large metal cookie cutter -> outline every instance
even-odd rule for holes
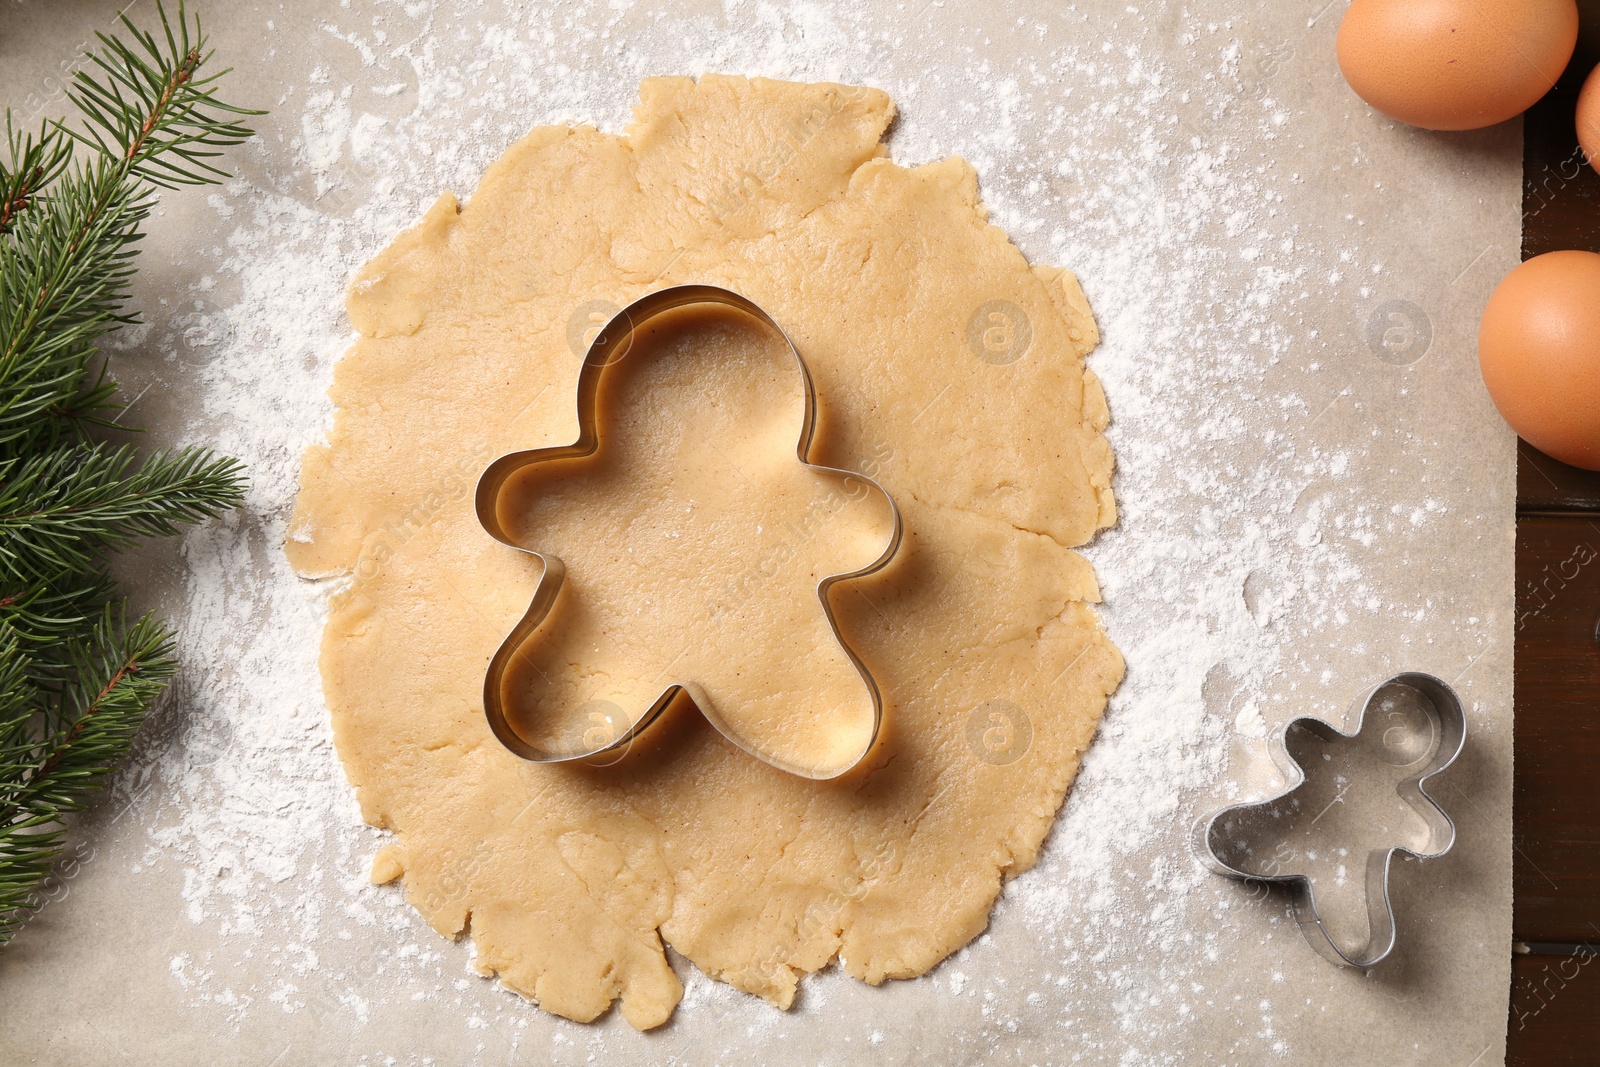
[[[479,479],[475,501],[479,521],[496,540],[533,556],[543,568],[528,610],[491,659],[484,682],[484,708],[492,732],[511,752],[532,762],[553,763],[590,759],[608,753],[622,753],[683,694],[693,699],[701,714],[728,740],[762,761],[803,777],[826,781],[848,773],[871,751],[882,728],[883,704],[880,690],[864,662],[844,638],[827,598],[835,583],[868,575],[883,569],[899,549],[903,532],[902,517],[892,497],[875,480],[858,473],[811,463],[808,458],[816,432],[817,403],[813,379],[796,346],[773,318],[754,302],[731,290],[709,285],[679,285],[655,291],[628,305],[612,317],[590,345],[579,373],[577,388],[578,439],[569,445],[515,452],[495,460]],[[731,307],[770,327],[792,354],[803,385],[804,411],[796,455],[802,465],[822,473],[865,483],[884,496],[892,518],[892,532],[879,558],[858,570],[826,576],[818,583],[817,594],[832,633],[858,673],[870,697],[872,721],[864,746],[838,765],[818,768],[795,765],[753,749],[717,712],[705,693],[690,680],[670,683],[634,723],[601,746],[551,752],[532,743],[508,722],[504,698],[505,675],[514,657],[549,615],[564,581],[565,565],[556,556],[527,548],[512,537],[498,515],[501,492],[508,480],[531,464],[589,457],[599,451],[598,396],[604,372],[628,353],[633,336],[647,321],[671,310],[694,304],[715,304]]]
[[[1426,783],[1453,763],[1465,742],[1465,715],[1461,701],[1450,685],[1428,674],[1402,673],[1374,685],[1355,700],[1355,723],[1349,734],[1316,717],[1298,717],[1273,734],[1268,751],[1288,783],[1276,794],[1263,800],[1227,806],[1201,820],[1196,829],[1196,848],[1205,865],[1226,876],[1253,882],[1286,885],[1292,892],[1296,918],[1309,943],[1333,963],[1362,968],[1374,966],[1389,956],[1396,943],[1396,923],[1389,890],[1390,867],[1395,854],[1402,851],[1421,860],[1442,857],[1454,844],[1455,824],[1428,791]],[[1415,761],[1404,766],[1407,775],[1395,786],[1400,798],[1426,822],[1426,840],[1417,848],[1399,845],[1371,849],[1365,863],[1366,943],[1358,946],[1341,945],[1319,910],[1311,878],[1301,873],[1251,870],[1228,858],[1235,853],[1226,841],[1230,820],[1247,809],[1268,809],[1286,800],[1306,782],[1304,771],[1288,750],[1287,737],[1293,729],[1304,729],[1325,741],[1354,740],[1373,727],[1374,717],[1368,714],[1381,694],[1395,686],[1408,687],[1420,695],[1424,734],[1416,731],[1417,724],[1388,726],[1382,741],[1416,753]],[[1403,730],[1405,737],[1389,736]]]

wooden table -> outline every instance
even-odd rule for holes
[[[1600,475],[1561,465],[1519,441],[1515,699],[1514,951],[1507,1062],[1519,1065],[1600,1064],[1600,762]],[[1573,111],[1581,82],[1600,60],[1600,0],[1580,0],[1583,26],[1578,50],[1560,85],[1525,117],[1523,258],[1574,247],[1600,252],[1600,174],[1586,164],[1576,142]]]

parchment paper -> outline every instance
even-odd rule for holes
[[[9,1063],[842,1063],[1423,1063],[1480,1067],[1503,1060],[1510,950],[1514,439],[1494,415],[1477,375],[1474,340],[1483,300],[1518,257],[1521,129],[1426,135],[1376,118],[1341,83],[1332,53],[1342,3],[1090,2],[1050,11],[1033,4],[614,4],[532,9],[291,1],[203,5],[233,96],[271,110],[231,189],[169,195],[152,225],[136,299],[151,323],[114,363],[147,444],[244,440],[226,413],[232,369],[282,355],[257,336],[208,330],[252,279],[238,258],[282,259],[229,245],[264,192],[337,219],[376,209],[396,233],[446,186],[467,194],[487,161],[532,125],[588,118],[614,130],[626,121],[640,75],[708,70],[866,83],[888,89],[903,111],[890,146],[903,162],[961,153],[978,166],[987,203],[1030,258],[1079,271],[1107,338],[1091,364],[1107,383],[1123,522],[1088,550],[1107,592],[1106,621],[1130,668],[1042,863],[1009,887],[988,933],[926,978],[871,989],[831,971],[808,980],[791,1014],[709,984],[675,956],[690,991],[672,1024],[640,1036],[613,1013],[590,1028],[555,1019],[470,974],[467,947],[437,939],[391,889],[363,885],[379,834],[361,827],[347,797],[310,823],[288,804],[273,752],[310,750],[308,793],[342,796],[308,646],[282,663],[281,682],[207,699],[205,642],[250,643],[295,622],[274,606],[294,592],[278,551],[293,481],[276,473],[320,428],[335,344],[317,344],[248,512],[227,529],[253,545],[238,573],[208,596],[196,569],[206,540],[152,546],[121,565],[141,604],[160,607],[185,631],[190,669],[102,804],[81,821],[48,905],[0,955],[0,1058]],[[1334,969],[1301,940],[1286,904],[1199,870],[1187,845],[1195,813],[1220,799],[1267,792],[1263,731],[1297,713],[1337,714],[1351,696],[1387,672],[1427,670],[1455,683],[1469,706],[1469,745],[1441,793],[1461,832],[1448,858],[1398,865],[1399,952],[1372,972]],[[0,91],[24,119],[60,111],[63,64],[114,13],[113,3],[12,2],[0,8]],[[365,165],[357,134],[307,172],[307,147],[340,99],[377,142],[426,127],[434,144],[468,146],[396,174]],[[234,863],[198,869],[184,849],[210,816],[242,811],[277,835],[270,865],[244,839]],[[379,244],[329,226],[352,267]],[[337,320],[338,284],[305,307],[308,322]],[[441,69],[458,71],[454,91],[436,94]]]

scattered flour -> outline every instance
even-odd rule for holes
[[[1269,906],[1230,907],[1183,847],[1197,803],[1238,791],[1222,773],[1289,712],[1337,710],[1362,680],[1342,676],[1341,626],[1433,610],[1371,579],[1367,564],[1389,534],[1440,521],[1444,504],[1401,505],[1353,491],[1390,430],[1366,443],[1347,429],[1360,401],[1342,369],[1388,273],[1358,218],[1322,202],[1297,167],[1369,168],[1360,148],[1301,161],[1294,125],[1312,101],[1296,51],[1328,47],[1332,29],[1281,18],[1284,39],[1222,19],[1111,5],[983,20],[946,5],[702,4],[683,14],[616,0],[590,6],[382,3],[304,19],[283,13],[258,27],[273,96],[261,136],[241,153],[236,180],[210,195],[215,244],[192,266],[185,300],[150,311],[139,345],[167,349],[198,398],[194,435],[248,462],[253,483],[245,509],[184,539],[182,737],[148,749],[121,789],[152,784],[137,877],[181,870],[184,935],[170,975],[206,1025],[239,1034],[339,1032],[349,1057],[580,1062],[633,1039],[612,1023],[589,1029],[554,1020],[468,974],[469,949],[434,936],[392,888],[371,888],[364,875],[381,835],[363,826],[333,752],[316,670],[323,591],[292,576],[280,554],[303,448],[324,431],[330,369],[351,337],[340,303],[345,279],[447,187],[465,195],[504,147],[536,124],[582,120],[619,130],[642,75],[713,71],[872,83],[889,91],[901,109],[891,150],[905,164],[961,153],[977,167],[992,215],[1033,260],[1076,270],[1098,314],[1106,342],[1091,359],[1112,405],[1121,523],[1087,550],[1104,585],[1106,622],[1129,667],[1039,867],[1007,887],[990,932],[926,979],[872,993],[877,1012],[927,1008],[964,1058],[1019,1039],[1098,1061],[1176,1062],[1175,1036],[1199,1016],[1236,1026],[1242,1060],[1284,1051],[1280,1008],[1212,983],[1240,930],[1294,933]],[[688,988],[676,1022],[658,1041],[720,1061],[772,1040],[811,1050],[808,1021],[828,1004],[832,1039],[894,1050],[919,1037],[848,1003],[858,989],[834,972],[814,977],[788,1017],[705,978],[674,955]],[[386,1035],[422,1003],[440,1043],[425,1054]]]

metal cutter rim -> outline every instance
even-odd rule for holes
[[[1402,852],[1422,860],[1443,857],[1454,845],[1456,830],[1453,820],[1427,789],[1427,783],[1454,763],[1466,740],[1465,707],[1452,687],[1433,675],[1406,671],[1376,683],[1356,698],[1354,723],[1348,733],[1318,716],[1298,716],[1273,733],[1268,746],[1271,757],[1285,778],[1285,787],[1264,799],[1228,805],[1203,818],[1196,826],[1194,844],[1202,862],[1216,872],[1238,880],[1286,885],[1291,889],[1297,922],[1311,946],[1335,964],[1365,969],[1378,965],[1392,953],[1396,943],[1396,921],[1389,885],[1393,857]],[[1318,910],[1311,880],[1303,874],[1266,875],[1246,871],[1222,860],[1213,843],[1213,832],[1222,821],[1239,810],[1267,805],[1286,798],[1305,782],[1305,771],[1287,750],[1287,734],[1298,725],[1326,739],[1357,737],[1365,726],[1366,714],[1378,693],[1390,685],[1404,685],[1420,691],[1433,707],[1440,736],[1424,770],[1403,780],[1397,787],[1412,808],[1430,824],[1429,844],[1421,851],[1401,845],[1372,851],[1368,857],[1366,895],[1369,937],[1363,949],[1348,953],[1332,936]]]
[[[881,732],[884,714],[882,693],[865,663],[845,638],[827,597],[834,584],[872,574],[885,568],[901,546],[904,520],[894,499],[873,477],[808,461],[816,433],[817,398],[812,374],[793,341],[771,315],[744,295],[715,285],[689,284],[663,288],[636,299],[611,318],[589,346],[579,372],[577,387],[578,438],[572,444],[510,453],[490,463],[476,485],[475,505],[480,524],[498,541],[534,557],[541,565],[541,575],[528,609],[492,657],[485,676],[483,704],[492,733],[511,752],[534,763],[558,763],[586,760],[612,752],[622,753],[683,695],[694,701],[702,714],[724,738],[763,762],[806,779],[831,780],[849,773],[870,754]],[[804,412],[796,454],[801,464],[815,471],[868,484],[887,501],[893,526],[885,548],[874,561],[857,570],[825,576],[817,585],[817,595],[834,638],[853,665],[870,695],[872,726],[863,747],[846,764],[820,769],[797,765],[754,749],[716,713],[714,706],[692,682],[670,683],[630,727],[601,747],[575,752],[552,753],[531,744],[508,723],[503,697],[504,677],[514,656],[551,613],[567,571],[559,557],[518,544],[501,523],[497,508],[502,488],[515,473],[534,463],[591,457],[600,449],[598,395],[605,371],[627,354],[632,336],[648,321],[671,310],[697,304],[716,304],[733,308],[773,329],[791,354],[802,381]]]

